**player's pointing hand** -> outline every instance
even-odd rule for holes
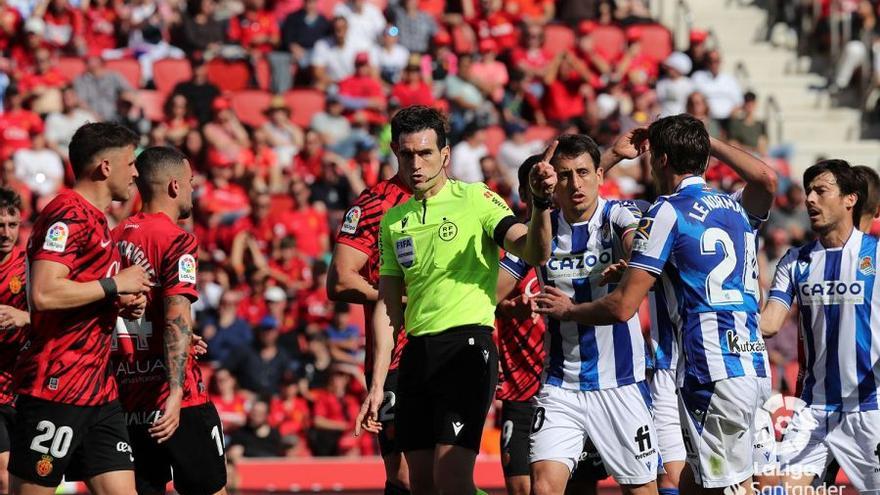
[[[570,297],[557,288],[546,286],[542,292],[533,298],[537,305],[536,312],[559,320],[564,320],[569,311],[574,305]]]
[[[555,140],[547,149],[544,154],[542,161],[535,165],[530,172],[529,179],[530,190],[533,196],[540,200],[552,199],[552,195],[557,182],[557,178],[555,170],[550,161],[559,142]]]

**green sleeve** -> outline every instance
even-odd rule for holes
[[[477,183],[470,186],[471,198],[471,202],[478,217],[484,231],[490,238],[494,237],[494,233],[498,223],[503,219],[514,215],[505,201],[499,196],[488,188],[485,184]]]
[[[380,227],[380,237],[379,241],[380,255],[380,275],[394,276],[403,277],[403,273],[395,255],[394,246],[394,242],[391,237],[390,230],[387,220],[387,215],[381,220]]]

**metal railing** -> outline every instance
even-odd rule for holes
[[[782,110],[774,95],[771,94],[767,96],[765,104],[765,120],[767,124],[768,140],[771,145],[778,145],[783,143],[784,137],[784,120]]]
[[[677,0],[675,7],[673,25],[673,39],[676,49],[685,49],[689,44],[689,34],[693,26],[693,19],[690,6],[686,0]]]

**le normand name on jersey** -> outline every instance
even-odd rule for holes
[[[743,213],[743,209],[738,201],[726,195],[706,195],[701,197],[692,205],[692,209],[688,214],[688,216],[698,221],[703,222],[711,211],[718,209],[728,209],[733,210],[739,213]]]

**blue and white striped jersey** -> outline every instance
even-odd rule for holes
[[[674,298],[681,325],[681,348],[684,364],[683,379],[688,378],[704,383],[741,376],[766,377],[769,366],[765,346],[758,327],[758,293],[756,239],[749,217],[737,199],[709,188],[701,177],[689,177],[680,184],[675,193],[659,198],[642,220],[636,233],[630,266],[660,276],[665,273],[668,277],[668,284],[663,284],[665,297]]]
[[[874,292],[880,293],[880,277],[877,277],[878,239],[854,229],[843,248],[825,249],[817,240],[798,248],[791,248],[778,264],[769,297],[789,307],[795,297],[798,304],[806,367],[806,374],[801,398],[808,404],[834,411],[865,411],[878,409],[878,388],[880,384],[880,297],[874,298]]]
[[[548,385],[577,390],[595,390],[613,388],[645,380],[647,349],[637,314],[627,322],[612,325],[596,326],[579,325],[575,322],[549,319],[545,341],[546,354],[544,380]],[[625,257],[622,241],[623,237],[637,226],[640,212],[633,203],[599,198],[596,212],[589,221],[570,225],[559,211],[552,212],[553,239],[551,258],[538,272],[542,284],[556,287],[574,299],[577,303],[593,301],[607,295],[615,285],[598,286],[602,273],[607,267]]]

